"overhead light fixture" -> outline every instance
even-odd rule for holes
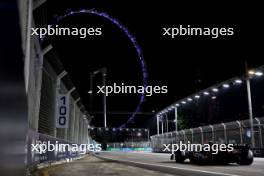
[[[257,76],[262,76],[263,74],[263,72],[259,71],[250,70],[249,72],[248,70],[248,74],[252,76],[254,75]]]
[[[142,135],[139,131],[137,134],[138,138],[139,137]]]
[[[255,71],[251,70],[249,71],[248,72],[249,75],[254,75],[255,73]]]
[[[199,95],[195,95],[195,98],[198,99],[201,97]]]
[[[225,88],[229,88],[231,86],[228,84],[223,84],[224,89]]]
[[[180,105],[178,103],[174,106],[179,107]]]
[[[238,79],[237,80],[236,78],[235,83],[240,84],[242,83],[242,80]]]
[[[209,95],[209,92],[206,91],[202,93],[205,95]]]
[[[216,96],[212,96],[212,99],[216,99],[217,97]]]
[[[263,72],[258,71],[254,74],[257,76],[262,76],[263,74]]]
[[[190,98],[186,99],[189,101],[194,101]]]
[[[186,102],[184,101],[180,102],[183,104],[186,104]]]
[[[214,92],[218,92],[218,89],[217,88],[213,88],[212,91]]]

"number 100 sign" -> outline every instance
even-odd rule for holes
[[[56,117],[56,128],[68,128],[69,114],[69,95],[65,94],[60,94],[57,96],[57,100]]]

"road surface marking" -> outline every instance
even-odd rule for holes
[[[184,168],[169,166],[154,164],[140,162],[132,161],[124,160],[120,159],[116,159],[108,157],[98,156],[105,159],[115,160],[114,161],[124,162],[138,164],[144,165],[153,166],[163,167],[176,169],[189,171],[198,172],[217,175],[234,176],[240,176],[238,175],[225,173],[217,172],[207,171],[196,169]]]

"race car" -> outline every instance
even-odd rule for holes
[[[186,159],[189,159],[191,163],[202,165],[205,164],[223,164],[236,163],[242,165],[251,165],[253,162],[254,158],[252,150],[251,150],[249,145],[245,144],[237,144],[232,146],[235,148],[231,151],[219,151],[216,155],[215,153],[214,155],[212,151],[203,151],[203,150],[199,152],[189,151],[184,152],[179,150],[175,152],[171,156],[171,160],[175,160],[178,163],[184,163]]]

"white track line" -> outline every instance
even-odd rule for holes
[[[217,175],[233,176],[240,176],[238,175],[231,174],[218,172],[207,171],[195,169],[184,168],[178,167],[168,166],[156,164],[145,163],[141,162],[129,161],[128,160],[116,159],[108,157],[104,157],[100,156],[99,157],[112,160],[122,162],[124,162],[138,164],[152,166],[171,168],[176,169],[188,171],[198,172]]]
[[[152,155],[156,155],[165,156],[169,156],[172,154],[170,153],[151,153],[141,152],[143,153],[137,152],[133,152],[133,154],[139,154]]]
[[[115,152],[105,151],[107,152],[103,151],[101,152],[104,153],[120,153],[118,154],[122,153],[123,155],[123,153],[130,154],[138,154],[153,155],[165,156],[169,156],[172,154],[170,153],[159,153],[145,152]]]

